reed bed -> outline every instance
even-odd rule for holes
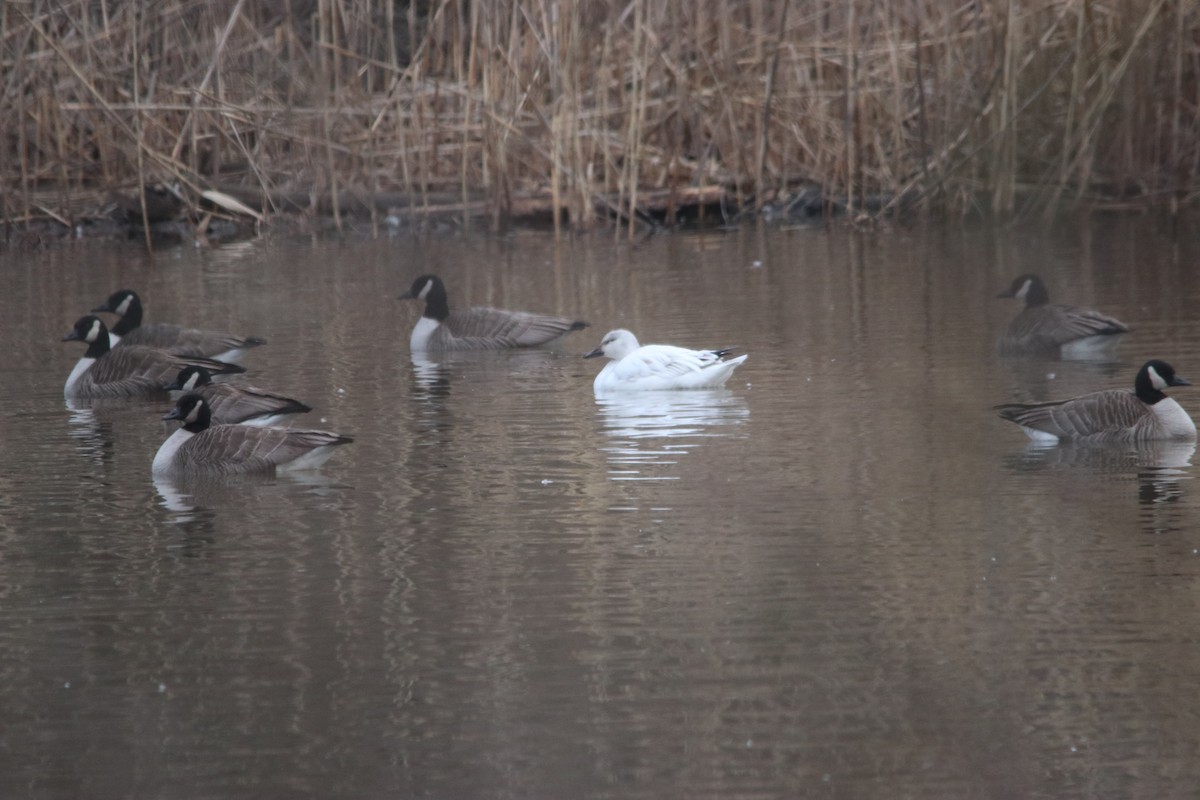
[[[728,208],[779,207],[805,188],[856,210],[915,205],[938,213],[1025,212],[1080,202],[1178,207],[1194,203],[1200,183],[1200,8],[1189,0],[950,0],[432,0],[408,3],[373,0],[178,0],[156,3],[120,0],[6,0],[0,7],[0,57],[4,69],[0,214],[11,223],[49,216],[67,223],[156,183],[175,187],[190,206],[208,189],[226,210],[236,196],[266,219],[285,210],[375,219],[439,209],[498,225],[515,216],[544,212],[558,225],[585,227],[607,220],[630,232],[652,211],[668,218],[685,206],[721,201]]]

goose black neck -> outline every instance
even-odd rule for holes
[[[101,327],[95,341],[89,342],[85,357],[90,358],[97,359],[107,354],[110,350],[110,342],[108,332],[105,328]]]
[[[445,287],[438,282],[433,284],[425,297],[426,304],[423,316],[443,322],[448,318],[450,312]]]
[[[1049,303],[1049,297],[1048,292],[1044,284],[1039,279],[1030,279],[1029,287],[1025,298],[1026,308],[1033,308],[1045,305]]]
[[[1135,381],[1135,392],[1137,397],[1143,402],[1149,405],[1152,405],[1162,400],[1168,398],[1166,394],[1160,390],[1154,387],[1148,370],[1142,369],[1137,375]]]
[[[112,332],[119,336],[124,336],[140,326],[142,322],[143,310],[140,300],[137,296],[133,296],[130,300],[125,313],[119,317],[118,321],[112,326]]]
[[[197,407],[195,420],[182,424],[183,429],[191,433],[199,433],[209,428],[211,424],[211,412],[206,402]]]

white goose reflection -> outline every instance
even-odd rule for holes
[[[676,391],[634,392],[596,397],[596,403],[607,435],[612,441],[611,445],[601,449],[609,455],[611,480],[677,480],[678,476],[664,475],[659,471],[652,475],[645,473],[647,467],[675,464],[679,456],[699,447],[705,438],[736,436],[749,417],[749,409],[743,397],[723,389],[700,391]]]

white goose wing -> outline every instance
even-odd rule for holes
[[[661,379],[668,381],[692,375],[721,362],[720,355],[714,351],[700,351],[668,345],[645,345],[612,365],[612,374],[616,380],[631,382],[648,379]]]

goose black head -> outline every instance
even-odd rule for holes
[[[1174,386],[1191,386],[1190,382],[1175,373],[1174,368],[1168,363],[1158,358],[1145,363],[1139,371],[1135,380],[1135,391],[1138,397],[1147,403],[1152,404],[1166,397],[1164,389]]]
[[[177,401],[175,406],[161,419],[166,420],[177,420],[181,422],[184,429],[193,433],[197,433],[208,428],[211,423],[211,411],[206,401],[198,394],[186,394]]]
[[[190,392],[200,386],[208,385],[212,383],[211,373],[204,366],[190,365],[181,369],[174,381],[162,387],[168,391],[181,391]]]
[[[62,341],[80,341],[88,344],[87,357],[98,358],[109,351],[109,337],[108,330],[102,321],[93,315],[85,315],[77,320],[72,329],[63,337]]]
[[[104,312],[114,313],[120,316],[126,316],[136,305],[140,310],[140,299],[135,291],[127,289],[123,289],[115,292],[101,305],[91,310],[95,313]]]
[[[444,284],[439,277],[432,275],[423,275],[415,279],[410,289],[399,297],[399,299],[407,299],[428,300],[431,295],[440,293],[444,296],[445,292]]]
[[[998,298],[1010,298],[1023,299],[1027,307],[1034,307],[1044,305],[1049,302],[1048,292],[1042,280],[1036,274],[1028,273],[1015,278],[1009,288],[997,295]]]
[[[423,275],[416,279],[409,290],[400,296],[399,299],[408,299],[423,300],[427,303],[424,315],[439,320],[444,320],[449,314],[449,309],[447,295],[444,284],[441,279],[433,275]]]

